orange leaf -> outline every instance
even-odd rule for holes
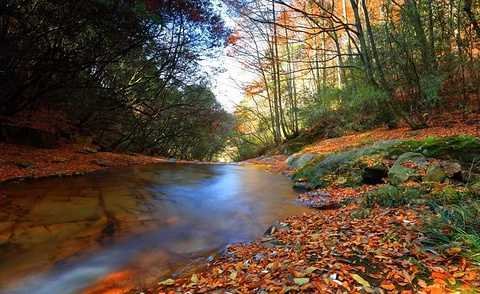
[[[382,288],[386,290],[389,290],[390,291],[395,289],[395,287],[392,282],[388,281],[383,281],[380,286]]]
[[[446,253],[449,255],[454,255],[458,253],[462,250],[460,247],[451,247],[453,248],[449,248],[445,250],[445,254]]]
[[[441,279],[445,279],[449,277],[449,275],[445,273],[436,272],[432,272],[431,275],[431,276],[434,280],[436,278]]]
[[[311,283],[317,290],[322,291],[324,290],[323,284],[319,281],[312,281]]]
[[[435,279],[433,282],[438,285],[440,285],[444,287],[448,285],[447,284],[444,280],[440,279]]]
[[[434,287],[430,288],[430,293],[433,294],[442,294],[444,293],[442,288],[438,287]]]
[[[467,284],[463,284],[465,285],[460,285],[462,286],[458,287],[458,290],[468,291],[471,290],[470,286]]]
[[[383,277],[382,273],[378,272],[376,273],[372,273],[368,274],[368,276],[375,279],[379,279]]]
[[[467,261],[465,257],[463,257],[462,260],[462,271],[466,271],[465,270],[467,266]]]

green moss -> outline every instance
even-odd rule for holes
[[[480,141],[477,137],[469,135],[459,135],[451,137],[431,137],[420,140],[405,140],[398,143],[391,147],[389,151],[390,155],[400,155],[406,152],[419,152],[430,158],[449,159],[455,159],[467,162],[476,161],[480,160]]]

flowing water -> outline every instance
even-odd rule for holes
[[[280,175],[265,172],[261,167],[230,165],[202,165],[162,164],[118,168],[81,177],[49,179],[30,182],[5,184],[0,186],[0,293],[101,293],[104,286],[139,289],[168,274],[181,262],[230,243],[250,241],[258,237],[274,222],[290,215],[300,214],[308,209],[291,204],[296,195],[287,179]]]

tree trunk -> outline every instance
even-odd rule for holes
[[[467,15],[468,18],[474,29],[476,33],[478,38],[480,38],[480,28],[478,24],[477,20],[474,15],[472,11],[472,0],[465,0],[465,5],[463,9]]]

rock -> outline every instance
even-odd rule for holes
[[[317,190],[309,192],[299,195],[295,201],[297,204],[305,206],[323,210],[330,209],[336,209],[342,206],[338,202],[330,200],[331,194],[327,193],[322,190]]]
[[[439,163],[433,163],[433,164],[429,166],[423,179],[424,182],[436,182],[440,183],[444,181],[447,177],[447,176],[443,169],[441,164]]]
[[[424,169],[427,163],[427,160],[423,154],[419,153],[410,152],[406,152],[399,157],[395,163],[391,168],[388,174],[390,183],[394,185],[400,184],[409,180],[418,181],[421,177],[419,172]]]
[[[393,185],[397,185],[405,182],[412,178],[410,177],[416,176],[415,171],[414,169],[409,168],[399,165],[394,165],[389,172],[389,182]]]
[[[312,187],[311,183],[304,181],[302,181],[298,180],[293,183],[293,187],[294,189],[305,190],[311,190],[312,188]]]
[[[287,159],[287,167],[290,169],[294,169],[302,166],[318,154],[313,154],[309,153],[305,154],[296,153],[292,155]]]
[[[441,165],[445,173],[449,178],[453,178],[460,175],[462,169],[461,165],[457,162],[445,162],[441,164]]]
[[[2,135],[4,136],[7,143],[23,145],[27,145],[40,148],[44,148],[51,149],[56,147],[58,143],[57,136],[55,131],[34,128],[32,127],[24,127],[7,124],[2,124]]]

